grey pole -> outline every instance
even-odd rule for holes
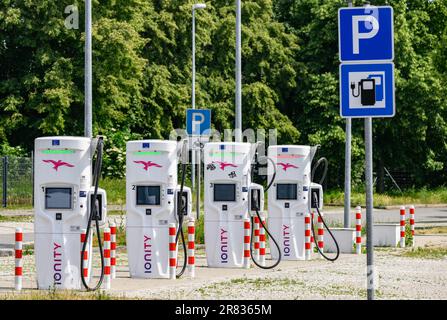
[[[344,193],[344,227],[348,229],[351,225],[350,213],[351,205],[351,145],[352,137],[351,139],[352,125],[351,118],[346,118],[346,128],[345,133],[346,137],[345,146],[345,170]],[[348,0],[348,6],[353,7],[352,0]]]
[[[236,0],[236,99],[235,122],[235,142],[242,142],[242,102],[241,89],[242,83],[241,60],[241,0]]]
[[[92,131],[92,40],[91,23],[92,25],[91,16],[91,0],[85,0],[85,112],[84,135],[87,137],[91,138],[93,134]]]
[[[368,300],[374,300],[374,276],[375,278],[374,269],[373,235],[373,160],[372,153],[373,155],[372,128],[372,118],[365,118],[365,143],[366,165],[365,169],[366,185],[366,232],[367,240],[366,238],[367,254],[367,296]]]
[[[192,109],[195,109],[195,76],[196,71],[195,64],[195,5],[193,5],[192,10],[192,95],[191,93],[192,99]],[[196,164],[195,157],[195,151],[192,152],[192,156],[191,179],[192,191],[194,191],[195,183],[195,162]]]
[[[201,164],[201,150],[199,149],[196,156],[196,150],[192,150],[192,177],[191,175],[192,190],[194,190],[195,182],[195,165],[197,162],[197,170],[198,178],[197,176],[196,197],[196,203],[197,219],[199,219],[200,213],[200,196],[201,172],[200,168]],[[192,8],[192,109],[196,109],[195,102],[195,81],[196,77],[195,54],[195,9],[202,9],[206,8],[206,4],[194,4]]]
[[[201,185],[201,148],[199,148],[198,153],[197,163],[198,163],[197,173],[198,177],[197,179],[196,196],[196,214],[197,220],[199,219],[200,215],[200,211]]]

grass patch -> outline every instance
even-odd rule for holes
[[[109,210],[107,213],[108,216],[124,216],[126,215],[126,211],[122,210]]]
[[[395,191],[381,194],[374,193],[374,207],[381,207],[395,205],[424,204],[434,204],[447,203],[447,188],[430,189],[422,188],[420,189],[416,189],[406,190],[402,193]],[[343,190],[330,190],[325,192],[324,197],[324,201],[326,205],[340,206],[344,206],[344,194]],[[360,205],[365,206],[365,193],[361,191],[352,191],[351,196],[351,201],[353,205]]]
[[[21,293],[11,293],[1,294],[0,297],[1,300],[110,300],[114,299],[114,298],[102,290],[90,293],[91,292],[85,292],[65,290],[37,290],[35,291],[24,291]],[[125,297],[119,297],[119,299],[125,299]]]
[[[33,222],[33,216],[18,215],[12,216],[8,216],[0,215],[0,222]]]
[[[124,179],[117,179],[105,178],[100,181],[100,187],[106,190],[107,194],[107,202],[110,204],[120,205],[124,205],[126,202],[126,180]]]
[[[283,286],[294,286],[298,285],[303,286],[306,284],[304,282],[295,280],[294,279],[284,278],[275,279],[263,278],[248,279],[246,278],[237,278],[229,281],[230,284],[249,285],[255,286],[257,288],[262,288],[267,287],[272,285]]]
[[[447,248],[443,247],[435,247],[425,248],[419,247],[403,252],[402,256],[413,258],[430,259],[442,259],[446,257],[447,257]]]
[[[415,231],[416,234],[419,235],[438,234],[447,234],[447,226],[439,226],[437,227],[433,227],[417,228]]]

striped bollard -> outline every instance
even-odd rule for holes
[[[410,210],[410,225],[412,237],[412,247],[416,246],[415,245],[415,207],[412,205],[409,210]]]
[[[258,217],[256,215],[254,218],[254,240],[253,238],[254,246],[254,258],[258,261],[259,261],[260,255],[260,222]]]
[[[191,219],[188,224],[188,261],[187,259],[189,273],[191,278],[195,278],[195,223],[194,219]]]
[[[405,207],[403,206],[401,206],[400,211],[400,244],[401,248],[404,248],[405,246],[405,225],[406,221],[405,220],[406,214]]]
[[[243,263],[243,267],[246,269],[250,268],[250,219],[244,219],[244,248]]]
[[[111,288],[111,276],[110,272],[111,266],[111,258],[110,260],[111,254],[110,255],[111,248],[111,239],[110,228],[106,227],[105,229],[104,227],[104,289],[106,289],[107,290]]]
[[[319,257],[322,258],[321,252],[322,253],[324,253],[324,230],[323,221],[319,214],[317,218],[318,224],[317,224],[318,242],[318,246],[320,253]]]
[[[88,249],[88,245],[86,246],[86,250],[84,251],[82,251],[84,243],[86,240],[86,229],[81,229],[80,238],[81,245],[81,249],[80,253],[81,255],[81,259],[83,259],[83,270],[82,270],[84,278],[87,279],[88,279],[89,274],[88,273]]]
[[[260,247],[259,251],[260,257],[260,262],[261,266],[265,266],[266,258],[265,260],[266,248],[266,239],[265,230],[262,224],[260,226],[259,235]],[[265,223],[266,219],[262,217],[261,220],[264,225],[265,225]]]
[[[22,228],[18,227],[15,232],[15,290],[20,290],[22,289],[23,267],[23,259],[22,261],[23,253],[23,233]]]
[[[116,225],[115,223],[110,223],[111,241],[111,275],[112,279],[115,279],[116,277],[116,234],[117,230]]]
[[[356,208],[356,254],[361,254],[362,240],[361,234],[362,230],[361,212],[361,208],[362,207],[358,206]]]
[[[176,227],[175,223],[170,223],[169,226],[169,278],[173,280],[174,279],[176,279],[176,269],[177,265],[176,252],[177,252],[176,247]]]
[[[311,215],[308,213],[307,213],[304,220],[305,226],[305,260],[310,260],[311,254],[311,241],[310,243],[311,237]]]

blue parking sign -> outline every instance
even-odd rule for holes
[[[379,7],[371,6],[356,8],[357,7],[340,8],[338,13],[339,33],[339,47],[340,61],[344,62],[391,61],[394,59],[394,41],[393,8],[389,6],[383,6]]]
[[[394,65],[391,61],[386,63],[368,64],[344,63],[340,65],[340,113],[342,117],[349,118],[382,117],[393,117],[395,113],[394,76]]]
[[[188,135],[196,136],[209,134],[211,127],[211,110],[203,109],[187,109],[187,131]]]

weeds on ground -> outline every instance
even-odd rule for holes
[[[420,228],[416,229],[416,233],[419,235],[436,234],[447,234],[447,226],[439,226],[437,227],[432,227]]]
[[[32,222],[33,220],[33,216],[29,215],[18,215],[10,216],[0,215],[0,222]]]
[[[419,247],[415,248],[412,248],[408,250],[405,251],[401,256],[413,258],[430,259],[442,259],[446,257],[447,257],[447,248],[443,247]]]
[[[57,290],[53,288],[48,290],[25,290],[20,293],[9,293],[0,295],[0,299],[5,300],[110,300],[115,299],[103,290],[99,290],[94,292],[85,292],[65,290]],[[119,299],[123,299],[126,297],[119,297]]]

